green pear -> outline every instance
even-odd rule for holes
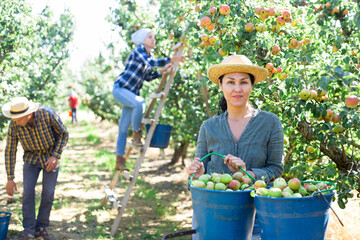
[[[282,196],[285,198],[291,198],[292,196],[292,194],[288,192],[282,192]]]
[[[298,191],[302,196],[306,196],[308,194],[306,189],[302,186],[300,186],[298,190]]]
[[[261,180],[257,180],[254,184],[255,189],[258,188],[265,188],[266,186],[266,185],[265,181]]]
[[[208,181],[206,185],[206,189],[213,190],[214,190],[215,185],[214,182],[210,181]]]
[[[287,185],[286,181],[282,178],[279,178],[275,180],[273,184],[273,187],[277,188],[281,188],[279,189],[284,190],[287,186]]]
[[[200,188],[205,188],[205,183],[203,181],[197,180],[193,180],[191,184],[192,186]]]
[[[249,187],[249,184],[242,184],[240,188],[240,190],[244,190],[245,188]]]
[[[295,193],[294,192],[290,187],[287,187],[283,189],[282,192],[287,192],[291,194],[291,195]]]
[[[222,191],[226,190],[226,185],[220,182],[221,183],[216,183],[215,186],[215,190],[224,190]]]
[[[230,183],[233,179],[232,178],[230,174],[223,174],[220,178],[220,182],[226,184]]]
[[[269,196],[272,197],[282,197],[282,193],[281,189],[272,187],[273,188],[270,188],[269,192]]]
[[[213,181],[215,183],[219,183],[220,182],[220,178],[221,174],[217,173],[213,173],[212,175],[211,173],[211,181]]]
[[[242,182],[242,180],[243,174],[241,172],[237,172],[233,174],[232,177],[233,179],[238,181],[241,182]]]
[[[198,180],[203,181],[206,185],[209,180],[210,182],[211,176],[207,174],[205,174],[201,175],[198,179]]]
[[[300,180],[296,178],[294,178],[292,179],[288,182],[289,187],[293,190],[296,191],[300,188],[301,184]]]
[[[261,196],[268,196],[269,194],[269,190],[265,188],[257,188],[256,191],[257,194]]]
[[[295,193],[291,196],[294,198],[300,198],[303,196],[299,193]]]

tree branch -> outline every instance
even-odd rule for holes
[[[320,142],[320,151],[330,158],[336,164],[339,171],[344,172],[350,171],[353,170],[353,166],[355,166],[356,171],[360,172],[359,171],[360,167],[359,166],[354,159],[349,156],[342,150],[335,145],[328,145],[324,142]],[[297,129],[301,134],[308,142],[315,141],[317,140],[313,133],[313,130],[311,129],[311,125],[305,121],[300,121],[298,124]]]

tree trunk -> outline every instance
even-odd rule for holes
[[[185,141],[180,142],[180,146],[179,147],[175,147],[175,150],[170,164],[173,165],[179,162],[181,156],[182,158],[182,165],[185,166],[185,162],[184,161],[186,157],[188,145],[188,141],[185,140]]]
[[[324,142],[320,142],[320,151],[329,157],[337,166],[338,170],[342,172],[355,171],[359,172],[359,166],[357,162],[352,158],[346,154],[345,150],[339,148],[335,145],[330,145]],[[313,130],[311,129],[311,125],[305,121],[302,121],[298,123],[297,130],[305,137],[308,142],[317,140],[315,136],[313,134]]]

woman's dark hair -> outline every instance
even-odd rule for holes
[[[227,109],[227,105],[226,100],[224,96],[223,94],[219,102],[219,105],[222,111],[225,112]],[[255,79],[254,76],[252,74],[248,73],[250,77],[251,83],[253,86],[254,84]],[[219,78],[219,82],[222,83],[222,82],[224,75],[221,75]]]

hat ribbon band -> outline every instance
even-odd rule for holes
[[[29,108],[28,106],[25,110],[19,111],[11,111],[10,109],[10,113],[13,114],[20,114],[26,112]]]

